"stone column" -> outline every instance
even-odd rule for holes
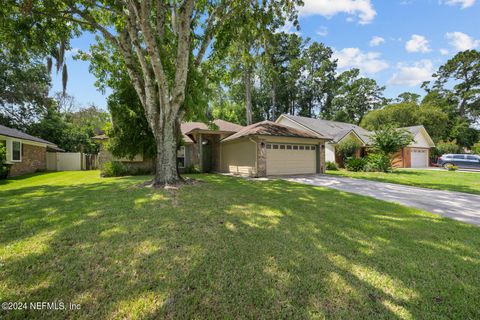
[[[326,167],[326,147],[325,142],[322,142],[320,145],[320,173],[325,173]]]
[[[259,139],[261,140],[257,140],[257,177],[266,177],[267,173],[266,156],[266,142],[267,141]]]
[[[326,157],[325,152],[326,154],[325,148],[326,150],[325,142],[323,142],[319,144],[318,143],[316,152],[317,156],[317,173],[325,173],[325,163]]]

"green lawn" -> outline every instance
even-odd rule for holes
[[[365,172],[352,172],[344,170],[334,171],[327,171],[328,174],[357,178],[408,185],[434,189],[454,191],[476,194],[480,194],[480,172],[460,172],[433,170],[396,169],[393,173]]]
[[[216,175],[191,176],[202,182],[177,190],[156,190],[136,187],[149,177],[99,178],[99,173],[90,171],[40,174],[0,183],[0,301],[19,301],[24,302],[60,300],[81,305],[80,311],[46,311],[0,312],[0,318],[97,319],[137,318],[198,319],[262,319],[324,318],[403,319],[475,319],[480,315],[480,228],[410,208],[333,190],[280,181],[252,181]]]

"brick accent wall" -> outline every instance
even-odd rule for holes
[[[43,170],[46,170],[46,147],[35,146],[23,143],[22,144],[22,162],[15,162],[10,168],[9,176],[12,177]]]

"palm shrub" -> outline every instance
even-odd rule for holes
[[[338,171],[338,167],[336,163],[331,161],[327,161],[326,164],[326,170],[334,171]]]
[[[365,171],[374,172],[391,172],[392,170],[391,162],[389,157],[383,154],[379,153],[370,153],[366,158],[366,164],[364,169]]]
[[[351,157],[346,160],[346,162],[345,166],[348,171],[358,172],[360,171],[364,171],[366,164],[367,164],[365,159],[363,158],[355,158]]]

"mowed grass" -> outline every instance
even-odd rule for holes
[[[462,192],[476,194],[480,194],[480,172],[461,172],[433,170],[396,169],[391,173],[369,172],[352,172],[344,170],[334,171],[327,171],[328,174],[385,182],[401,184],[427,188],[434,189]]]
[[[85,319],[189,319],[302,319],[306,318],[371,319],[472,319],[480,317],[480,228],[398,205],[333,190],[280,181],[252,181],[216,175],[195,175],[200,183],[183,187],[179,190],[156,190],[137,187],[149,177],[99,178],[99,172],[49,172],[0,184],[0,301],[60,301],[80,304],[82,309],[75,311],[0,311],[0,318]]]

